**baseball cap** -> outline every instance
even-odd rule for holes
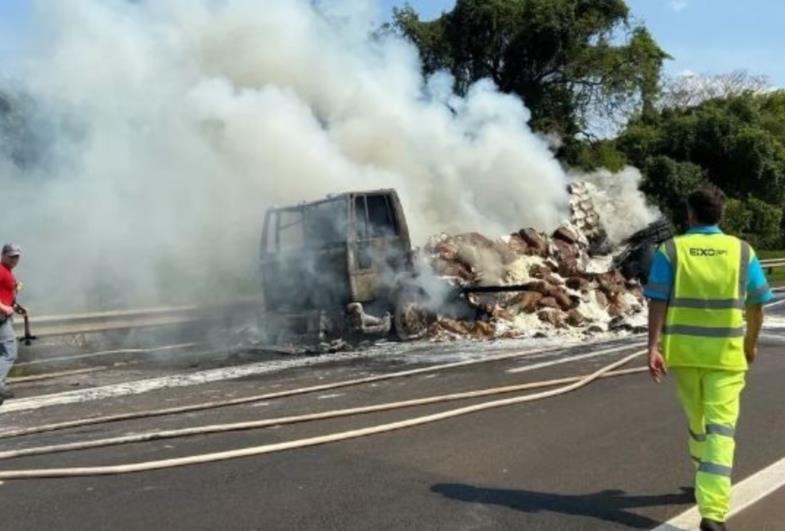
[[[5,243],[2,248],[2,255],[7,256],[18,256],[22,254],[21,248],[18,244],[14,243]]]

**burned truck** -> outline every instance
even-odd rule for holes
[[[261,242],[261,278],[263,309],[260,326],[267,342],[275,344],[290,342],[322,344],[339,338],[382,337],[392,334],[405,340],[422,334],[418,319],[407,319],[408,312],[414,311],[414,302],[423,297],[413,281],[415,276],[410,235],[401,203],[396,191],[388,189],[332,195],[322,200],[267,210]]]
[[[595,324],[600,312],[607,312],[607,322],[641,306],[633,293],[644,280],[655,245],[674,234],[668,221],[659,221],[628,238],[617,253],[610,247],[586,186],[571,186],[571,220],[550,235],[529,228],[495,241],[475,233],[432,238],[418,253],[413,249],[401,201],[393,189],[349,193],[267,211],[261,242],[261,282],[263,301],[260,325],[264,343],[328,350],[337,345],[387,337],[408,340],[438,334],[440,328],[470,329],[497,330],[519,327],[516,315],[527,312],[558,327],[568,322]],[[613,256],[609,271],[589,271],[589,266],[595,256]],[[494,273],[484,276],[487,264],[494,264]],[[593,299],[590,291],[603,291]]]

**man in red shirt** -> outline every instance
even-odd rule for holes
[[[3,245],[0,260],[0,405],[7,398],[13,397],[13,393],[6,387],[6,379],[17,357],[17,345],[16,336],[13,326],[13,316],[16,304],[17,282],[12,270],[18,265],[21,254],[21,248],[13,243]]]

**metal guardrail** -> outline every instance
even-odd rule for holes
[[[762,260],[761,263],[762,267],[766,269],[770,272],[774,269],[777,268],[785,267],[785,258],[780,258],[782,259],[778,259]]]
[[[40,316],[31,315],[30,322],[34,334],[38,337],[49,337],[135,329],[160,327],[199,322],[226,320],[239,313],[252,311],[257,306],[254,299],[244,299],[210,306],[200,306],[192,305],[111,311],[94,313]],[[23,320],[19,318],[13,323],[19,337],[23,335]]]
[[[192,305],[123,310],[94,313],[42,316],[41,317],[31,316],[30,320],[33,333],[38,337],[48,337],[147,328],[162,327],[188,323],[226,320],[239,312],[250,312],[256,309],[258,301],[252,297],[224,303],[209,307]],[[785,267],[785,258],[760,261],[762,266],[770,272],[774,269]],[[23,333],[22,319],[17,319],[14,324],[17,334],[21,337]]]

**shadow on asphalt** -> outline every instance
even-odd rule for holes
[[[564,514],[589,517],[607,522],[613,522],[640,529],[650,529],[662,523],[628,511],[631,509],[646,507],[694,503],[693,488],[681,487],[682,493],[676,494],[627,496],[622,490],[608,490],[582,495],[567,495],[546,493],[524,490],[485,488],[462,484],[441,483],[431,487],[432,491],[452,499],[464,502],[502,506],[529,513],[533,513],[545,511]]]

